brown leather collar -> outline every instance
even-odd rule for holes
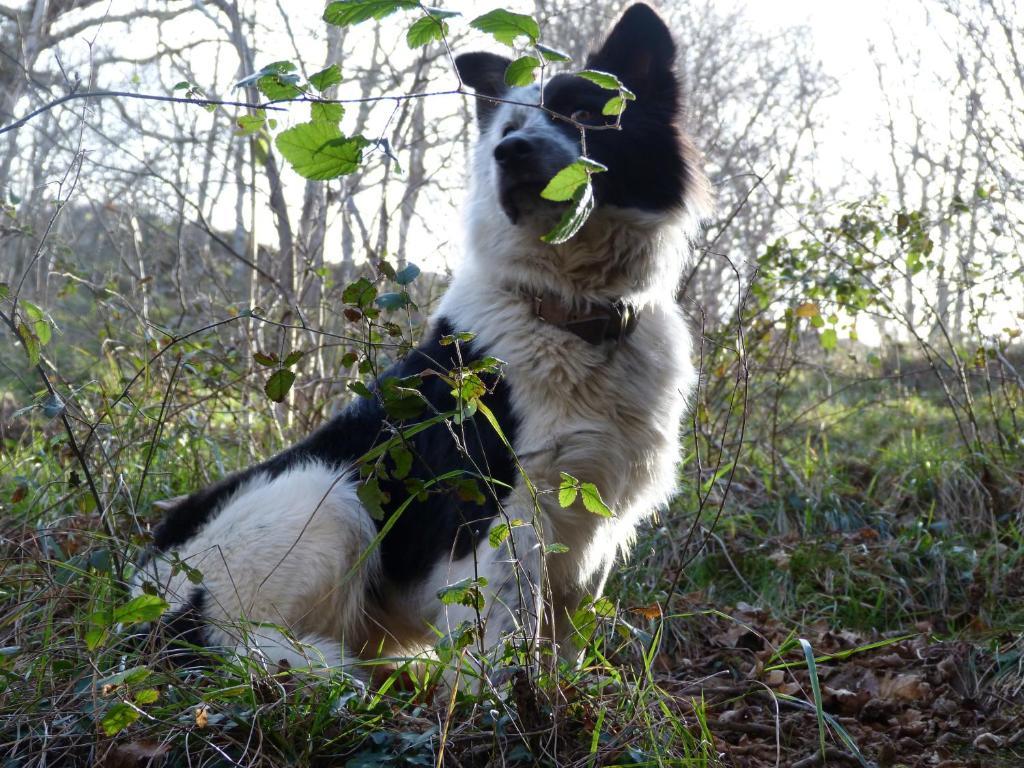
[[[534,316],[540,320],[572,333],[592,345],[599,345],[608,340],[620,342],[634,331],[636,326],[636,311],[633,305],[624,299],[619,299],[613,302],[589,304],[582,308],[575,308],[566,305],[558,295],[551,292],[537,293],[520,291],[530,301]]]

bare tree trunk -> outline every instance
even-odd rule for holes
[[[280,297],[289,305],[293,304],[295,293],[295,255],[293,231],[282,188],[282,181],[276,155],[269,150],[263,162],[269,189],[269,206],[274,215],[278,241],[278,258],[279,270],[270,270],[287,294]],[[255,70],[255,65],[236,0],[211,0],[211,4],[218,8],[229,19],[231,39],[239,58],[239,79]],[[245,88],[247,100],[254,103],[259,101],[259,95],[255,85]],[[250,162],[256,164],[255,156],[251,151]]]

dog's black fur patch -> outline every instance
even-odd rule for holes
[[[463,84],[472,88],[477,92],[476,106],[478,122],[483,130],[494,113],[497,103],[489,97],[502,98],[508,89],[504,79],[504,74],[511,60],[502,56],[486,52],[474,52],[458,55],[455,60],[456,66]]]
[[[612,73],[637,96],[627,104],[617,130],[606,127],[616,122],[614,116],[602,116],[603,106],[615,93],[570,73],[553,76],[544,86],[542,106],[567,118],[582,111],[590,114],[583,122],[601,129],[586,131],[586,155],[608,167],[608,172],[592,176],[596,203],[648,211],[667,211],[683,206],[694,185],[695,154],[678,126],[683,96],[676,70],[676,47],[669,30],[656,12],[644,4],[629,7],[603,45],[589,56],[584,68]],[[483,131],[495,113],[496,103],[489,98],[505,99],[514,94],[504,82],[504,73],[511,60],[492,53],[468,53],[455,58],[462,81],[477,92],[477,113]],[[561,131],[571,140],[580,145],[580,130],[569,121],[558,121]]]
[[[509,449],[480,413],[475,415],[453,434],[445,423],[436,424],[409,438],[406,444],[414,459],[407,479],[381,479],[380,487],[389,498],[383,503],[384,517],[376,522],[379,531],[394,511],[411,496],[405,481],[410,478],[424,482],[458,469],[475,478],[485,500],[480,504],[461,498],[455,483],[441,483],[427,490],[425,498],[414,498],[382,540],[380,549],[384,576],[394,584],[406,584],[428,570],[436,561],[454,551],[454,558],[465,557],[486,534],[515,475],[515,467]],[[187,497],[170,510],[154,531],[155,550],[164,552],[190,540],[246,482],[260,475],[270,479],[305,461],[314,460],[343,468],[395,434],[387,425],[401,427],[403,422],[389,418],[379,397],[357,399],[306,439],[261,464],[234,474]],[[487,355],[471,341],[445,345],[442,340],[456,331],[442,317],[420,345],[381,375],[373,389],[377,394],[384,379],[424,375],[419,390],[429,405],[423,417],[451,410],[455,404],[450,385],[438,376],[424,373],[431,370],[444,373]],[[494,414],[510,443],[514,444],[517,423],[504,379],[486,374],[482,377],[490,390],[482,400]]]
[[[169,643],[174,646],[196,647],[204,645],[205,631],[205,620],[203,614],[207,596],[204,589],[198,586],[190,591],[186,603],[179,609],[162,617],[162,630]]]

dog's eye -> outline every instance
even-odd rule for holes
[[[507,124],[504,128],[502,132],[502,138],[506,137],[517,128],[512,124]]]

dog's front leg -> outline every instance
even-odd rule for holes
[[[542,610],[548,604],[543,591],[543,563],[541,542],[530,523],[509,527],[509,533],[498,546],[492,546],[490,537],[483,540],[469,557],[449,562],[441,575],[444,583],[437,586],[442,605],[439,626],[448,636],[444,643],[451,646],[460,662],[451,664],[451,674],[460,667],[460,674],[493,682],[510,667],[536,657],[543,626],[548,625]]]

